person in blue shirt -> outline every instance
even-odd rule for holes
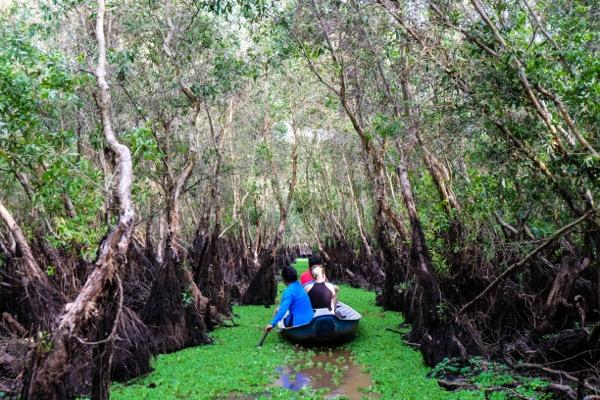
[[[313,317],[313,309],[309,298],[302,285],[298,282],[296,269],[286,265],[282,270],[281,274],[283,282],[287,286],[282,295],[281,302],[271,323],[265,327],[265,331],[270,331],[284,317],[289,310],[289,314],[284,318],[284,326],[296,326],[309,323]]]

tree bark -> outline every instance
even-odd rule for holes
[[[294,142],[291,153],[291,174],[288,181],[288,187],[287,196],[284,200],[278,181],[277,167],[273,159],[271,162],[271,186],[279,208],[279,221],[276,233],[265,249],[260,250],[259,243],[260,236],[257,232],[256,246],[254,250],[254,267],[258,268],[254,274],[247,289],[243,295],[241,301],[242,304],[265,305],[273,304],[275,300],[277,290],[276,286],[274,266],[276,253],[279,249],[285,230],[289,209],[294,195],[297,178],[297,161],[298,137],[296,124],[292,111],[292,132],[294,136]],[[265,117],[262,133],[266,142],[270,126],[268,117]]]
[[[366,174],[373,187],[374,215],[376,235],[378,244],[383,251],[386,264],[384,268],[386,275],[381,302],[385,306],[391,309],[402,309],[403,296],[397,292],[396,286],[404,280],[405,272],[401,265],[403,261],[401,254],[405,254],[405,245],[408,241],[409,235],[403,221],[391,208],[387,199],[385,180],[385,167],[383,157],[384,146],[377,147],[373,138],[366,131],[359,114],[352,105],[348,97],[348,78],[344,63],[330,38],[320,9],[316,0],[311,0],[312,8],[336,71],[338,81],[334,84],[328,83],[317,70],[308,56],[307,61],[310,68],[321,82],[338,97],[343,108],[360,140],[366,158],[365,167]],[[395,241],[389,231],[390,225],[400,238],[400,249],[394,249],[392,245]]]
[[[166,209],[166,238],[160,242],[164,245],[156,279],[152,283],[151,290],[141,314],[143,321],[149,326],[154,338],[154,346],[161,352],[171,352],[185,347],[208,343],[210,339],[206,336],[207,326],[210,322],[210,303],[198,287],[191,272],[184,266],[184,257],[179,239],[181,230],[180,223],[180,201],[182,192],[192,173],[198,157],[194,134],[198,133],[198,122],[201,111],[201,102],[182,81],[177,70],[181,90],[192,104],[191,124],[192,128],[188,141],[191,148],[179,173],[175,176],[167,160],[163,160],[167,177],[167,183],[164,188],[168,199]],[[173,58],[173,63],[177,62],[168,46],[176,26],[168,19],[169,32],[163,48],[169,57]],[[170,124],[166,124],[164,128],[168,131]]]
[[[415,200],[406,165],[402,154],[400,158],[397,172],[400,179],[402,196],[407,210],[412,229],[411,240],[411,260],[408,270],[409,275],[408,279],[415,278],[414,285],[422,288],[422,294],[413,294],[418,302],[410,312],[415,318],[415,323],[425,327],[439,324],[439,318],[437,317],[436,306],[440,304],[442,300],[442,295],[437,278],[435,275],[426,243],[425,237],[417,210]]]
[[[552,321],[561,305],[570,308],[574,308],[574,305],[570,305],[568,297],[575,282],[581,273],[591,264],[591,258],[585,258],[578,263],[573,257],[565,257],[559,270],[555,277],[550,291],[543,306],[542,323],[535,329],[540,333],[544,332],[551,327]]]
[[[62,380],[73,370],[80,367],[75,361],[81,356],[81,343],[94,345],[94,359],[92,399],[107,399],[110,382],[110,368],[114,344],[114,335],[121,310],[115,306],[114,298],[123,294],[118,291],[120,286],[119,271],[126,260],[126,255],[133,232],[135,212],[131,197],[131,187],[133,179],[132,161],[129,149],[118,141],[112,128],[110,87],[107,82],[106,39],[104,31],[106,8],[105,0],[97,0],[96,39],[98,43],[98,59],[96,71],[96,78],[100,94],[99,105],[104,138],[115,157],[117,172],[116,196],[119,204],[119,216],[117,222],[100,246],[96,267],[74,301],[66,305],[52,336],[52,350],[36,358],[23,391],[24,398],[33,398],[57,399],[71,396]],[[92,342],[81,339],[78,335],[88,335]]]
[[[37,262],[27,240],[20,227],[14,219],[12,215],[5,207],[0,197],[0,217],[6,226],[15,242],[17,254],[13,255],[18,266],[27,298],[31,305],[35,318],[38,322],[40,328],[47,329],[51,327],[53,319],[57,314],[64,303],[65,299],[51,284],[47,276]]]
[[[354,211],[355,211],[355,217],[360,237],[367,256],[370,260],[373,257],[373,253],[365,233],[364,230],[362,218],[360,212],[360,210],[354,188],[354,184],[351,178],[349,169],[347,161],[345,156],[342,151],[342,156],[346,173],[347,180]]]

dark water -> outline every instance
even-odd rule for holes
[[[281,366],[277,368],[278,378],[272,386],[285,388],[294,391],[298,391],[307,386],[317,389],[323,389],[327,392],[326,399],[333,399],[340,397],[351,400],[370,399],[379,399],[378,395],[367,392],[372,385],[371,377],[363,371],[363,367],[354,363],[352,354],[348,351],[340,349],[317,351],[312,357],[307,353],[301,354],[302,360],[295,365],[287,366]],[[245,400],[256,399],[266,394],[260,394],[251,396],[231,394],[227,399]]]

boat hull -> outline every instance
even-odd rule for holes
[[[287,340],[291,342],[306,345],[315,345],[340,344],[352,340],[357,332],[361,316],[348,306],[342,304],[336,311],[337,315],[329,314],[316,316],[310,323],[296,327],[282,328],[279,333]]]

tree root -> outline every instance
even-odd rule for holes
[[[536,369],[544,372],[548,374],[560,377],[562,379],[566,379],[571,381],[578,384],[581,380],[567,372],[562,370],[552,369],[544,366],[540,364],[528,363],[521,363],[511,366],[515,369]],[[584,381],[581,383],[585,389],[595,392],[600,392],[600,388],[590,385]]]

